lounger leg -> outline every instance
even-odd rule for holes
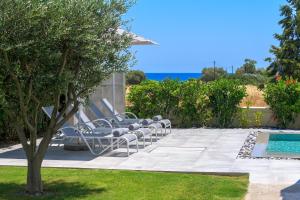
[[[143,133],[143,145],[145,149],[145,135]]]
[[[152,139],[152,134],[150,136],[151,144],[151,146],[153,142]]]
[[[129,141],[126,141],[127,145],[127,152],[128,158],[130,154],[129,151]]]
[[[113,145],[113,138],[111,138],[111,151],[113,151],[114,150]],[[119,144],[119,140],[117,138],[117,144]]]
[[[136,149],[138,153],[139,149],[138,138],[136,141]]]

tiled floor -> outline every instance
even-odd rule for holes
[[[57,167],[96,168],[115,169],[146,170],[167,171],[200,172],[250,173],[250,183],[248,199],[263,200],[272,199],[280,199],[280,195],[287,199],[295,199],[293,194],[297,194],[298,188],[298,184],[296,184],[300,178],[300,161],[296,160],[269,160],[235,159],[247,136],[252,129],[175,129],[172,134],[162,138],[151,146],[141,149],[137,154],[132,148],[132,154],[127,158],[125,150],[116,150],[105,155],[96,157],[87,152],[79,152],[65,151],[60,147],[50,147],[42,166]],[[23,152],[19,145],[0,150],[0,165],[9,165],[26,166],[26,161]],[[287,189],[293,186],[293,190]],[[266,132],[271,130],[262,130]]]

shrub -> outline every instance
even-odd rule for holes
[[[259,86],[257,87],[263,88],[265,84],[269,81],[269,79],[268,77],[261,74],[239,74],[241,75],[236,74],[232,74],[227,76],[228,79],[235,80],[239,81],[245,85],[252,85]]]
[[[228,127],[231,125],[232,121],[238,110],[238,105],[241,101],[246,95],[246,90],[245,86],[241,85],[238,81],[225,79],[221,79],[211,83],[209,86],[209,95],[210,105],[212,109],[212,112],[217,121],[219,126],[222,127]]]
[[[131,85],[139,84],[143,81],[146,80],[146,77],[144,72],[139,70],[131,70],[133,71],[129,71],[126,75],[126,84]]]
[[[262,112],[258,112],[258,111],[254,113],[255,117],[255,123],[256,127],[261,127],[262,126],[263,114]]]
[[[167,79],[160,82],[160,90],[158,90],[158,102],[155,103],[160,106],[160,111],[155,114],[162,113],[162,115],[168,118],[172,118],[175,113],[176,115],[179,99],[178,92],[180,88],[181,84],[182,83],[178,80]]]
[[[207,82],[216,80],[221,78],[227,75],[227,72],[221,67],[210,67],[208,68],[203,68],[202,73],[202,75],[201,80]]]
[[[288,80],[279,80],[276,82],[267,84],[267,85],[264,91],[264,96],[265,100],[271,108],[274,113],[277,120],[278,120],[279,126],[283,128],[287,127],[290,123],[295,121],[295,116],[299,113],[300,109],[300,84],[296,80],[290,79],[286,79]]]
[[[176,80],[165,80],[161,82],[147,80],[138,85],[132,86],[128,95],[127,99],[129,102],[128,110],[137,114],[141,118],[148,118],[154,116],[152,115],[160,114],[173,120],[178,127],[199,127],[206,126],[210,121],[213,116],[217,118],[220,126],[223,127],[228,127],[237,111],[237,106],[245,95],[245,87],[240,85],[237,81],[222,79],[215,81],[208,85],[199,80],[193,79],[183,82]]]
[[[159,102],[160,99],[159,96],[161,88],[159,82],[150,80],[147,80],[138,85],[133,85],[130,90],[128,94],[127,99],[130,103],[129,107],[128,105],[128,110],[136,114],[141,118],[145,118],[150,117],[158,113],[161,113]]]
[[[203,83],[203,82],[199,80],[191,79],[191,80],[184,82],[181,86],[179,93],[180,98],[179,103],[178,110],[178,114],[181,126],[185,127],[189,127],[193,126],[198,127],[206,126],[211,118],[211,112],[209,108],[209,100],[207,95],[208,89],[207,85]]]
[[[211,117],[209,107],[209,100],[207,94],[207,86],[202,81],[193,79],[185,82],[181,82],[178,80],[172,80],[168,79],[161,82],[153,81],[145,81],[138,85],[132,86],[128,95],[127,99],[130,103],[128,110],[137,114],[139,117],[144,118],[152,117],[153,115],[160,114],[167,118],[172,119],[179,127],[202,126],[207,124]]]

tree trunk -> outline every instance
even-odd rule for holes
[[[32,160],[28,160],[27,177],[27,187],[26,189],[29,194],[34,195],[39,195],[43,193],[43,189],[41,177],[41,163],[38,159],[34,159]]]

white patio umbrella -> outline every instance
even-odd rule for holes
[[[119,28],[117,31],[117,33],[121,35],[125,34],[129,34],[128,35],[133,38],[132,39],[131,45],[157,45],[159,44],[151,40],[147,39],[144,38],[133,33],[125,31],[125,30]],[[113,81],[112,88],[112,93],[113,113],[115,113],[115,73],[113,73],[112,78],[112,83]]]
[[[124,34],[125,34],[129,35],[132,39],[131,45],[157,45],[159,44],[151,40],[147,39],[144,38],[140,36],[130,32],[128,32],[124,30],[119,28],[118,30],[117,28],[117,33],[121,35]]]

